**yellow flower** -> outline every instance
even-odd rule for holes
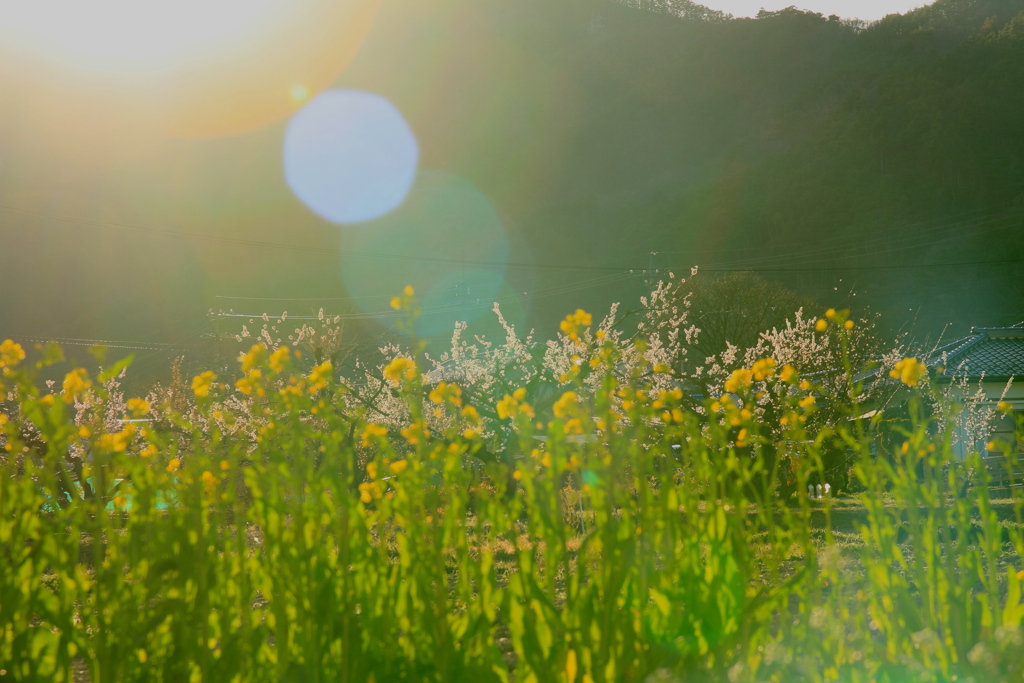
[[[150,412],[151,407],[149,402],[143,399],[137,398],[132,398],[127,401],[126,406],[134,415],[139,416],[147,414]]]
[[[284,369],[286,364],[289,360],[289,349],[285,346],[281,346],[270,355],[269,362],[270,367],[273,372],[279,373]]]
[[[724,387],[725,391],[731,393],[737,393],[750,387],[752,379],[752,370],[742,368],[733,371],[729,379],[725,382]]]
[[[230,468],[230,464],[229,461],[225,460],[221,460],[219,464],[220,468],[222,471],[226,471]]]
[[[387,430],[384,426],[371,423],[369,423],[366,427],[362,435],[361,443],[364,448],[369,447],[375,438],[386,436]]]
[[[848,330],[852,330],[853,329],[855,325],[853,320],[846,320],[843,325],[844,329]]]
[[[827,321],[824,319],[818,319],[815,325],[815,329],[819,332],[823,332],[827,329],[828,325]]]
[[[742,428],[737,435],[736,442],[736,447],[744,447],[748,445],[749,439],[749,434],[747,428]]]
[[[816,398],[812,395],[808,395],[799,401],[799,404],[802,408],[807,409],[814,405]]]
[[[439,405],[447,401],[453,405],[458,406],[462,404],[461,396],[462,392],[461,388],[455,383],[448,383],[441,381],[429,392],[429,400],[434,403]]]
[[[178,458],[172,458],[169,462],[166,468],[167,473],[171,473],[179,469],[182,461]]]
[[[70,404],[74,402],[82,393],[91,387],[91,383],[84,369],[79,368],[71,371],[65,377],[63,383],[63,391],[62,398],[65,403]]]
[[[263,396],[265,393],[259,381],[263,373],[258,369],[254,368],[249,370],[247,375],[236,381],[235,386],[240,392],[246,395],[250,395],[255,392],[258,396]],[[197,395],[205,395],[207,393],[199,394],[197,390]]]
[[[414,296],[415,292],[413,287],[410,285],[406,285],[403,291],[403,292],[406,297],[410,297]]]
[[[462,412],[463,417],[471,424],[476,425],[480,423],[480,417],[476,408],[471,405],[467,405],[463,407]]]
[[[104,450],[112,452],[122,452],[126,450],[129,442],[134,430],[125,429],[125,430],[110,434],[104,434],[100,436],[97,443],[98,447]]]
[[[242,372],[247,373],[261,362],[263,356],[266,351],[266,347],[261,343],[257,343],[252,346],[249,351],[240,355],[239,360]]]
[[[779,373],[779,378],[786,383],[793,383],[796,379],[798,374],[794,367],[786,363]]]
[[[577,309],[575,313],[568,315],[560,324],[560,329],[573,341],[578,341],[580,328],[585,328],[592,324],[592,316],[581,309]]]
[[[582,421],[578,418],[571,418],[564,423],[564,432],[569,435],[574,434],[578,435],[583,433]]]
[[[777,363],[773,358],[767,357],[755,362],[751,369],[754,380],[761,381],[774,376]]]
[[[403,378],[410,380],[415,379],[417,372],[416,365],[411,358],[404,356],[397,356],[383,369],[383,374],[385,379],[394,386],[397,386]]]
[[[1015,575],[1018,580],[1024,580],[1024,569],[1020,569]]]
[[[126,504],[126,498],[122,495],[116,495],[113,501],[115,506],[119,508],[123,508]]]
[[[156,446],[151,443],[144,448],[140,450],[139,455],[142,457],[150,457],[156,454],[158,450]]]
[[[997,410],[1000,412],[1005,414],[1010,412],[1012,405],[1004,401],[999,401],[997,405]]]
[[[908,357],[898,362],[890,372],[890,376],[894,378],[898,378],[905,384],[909,386],[915,386],[921,379],[927,375],[927,369],[925,364],[912,357]]]
[[[577,402],[578,398],[575,392],[569,391],[563,394],[555,403],[553,407],[554,415],[559,418],[563,418],[567,416],[569,411]]]
[[[92,433],[91,429],[87,426],[81,426],[78,431],[79,436],[84,439],[90,438]],[[6,416],[0,416],[0,425],[5,421]]]
[[[365,503],[369,503],[374,498],[378,499],[382,497],[382,487],[380,482],[364,482],[359,484],[358,489],[360,492],[360,500]]]
[[[416,420],[406,427],[400,430],[400,434],[408,441],[410,445],[417,445],[422,440],[430,437],[431,433],[422,420]]]
[[[519,414],[523,414],[531,419],[535,417],[535,413],[532,407],[527,403],[523,401],[526,394],[525,388],[518,388],[510,395],[508,394],[496,404],[496,411],[500,419],[506,419],[513,418]]]
[[[392,309],[396,310],[400,310],[402,306],[402,302],[400,297],[395,296],[390,301],[390,305]]]
[[[799,384],[799,388],[804,391],[806,391],[810,390],[812,385],[811,385],[809,381],[805,380],[801,380]]]
[[[25,353],[22,347],[9,338],[0,344],[0,368],[13,367],[19,364],[25,357]]]
[[[371,480],[377,478],[378,470],[378,465],[374,462],[369,462],[366,466],[366,471],[367,475]]]
[[[832,308],[831,308],[826,311],[825,316],[826,318],[831,320],[835,318],[837,314],[836,310]]]
[[[309,385],[307,389],[310,395],[314,395],[321,390],[327,387],[328,381],[332,375],[333,366],[330,360],[327,360],[322,363],[314,367],[310,372],[308,377]]]
[[[208,486],[212,486],[217,485],[218,481],[217,477],[213,475],[210,471],[206,470],[201,474],[201,480]]]
[[[404,459],[393,462],[390,464],[389,469],[392,474],[398,475],[402,473],[406,469],[408,465],[408,461]]]
[[[606,331],[602,329],[596,332],[595,335],[598,340],[603,340],[606,336]]]
[[[467,439],[471,439],[475,437],[477,433],[474,429],[468,428],[463,431],[463,437]]]
[[[192,389],[196,396],[200,397],[204,397],[208,396],[213,383],[216,379],[216,375],[211,371],[206,371],[194,377],[192,383]]]

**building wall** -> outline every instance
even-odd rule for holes
[[[992,456],[1002,455],[1004,451],[998,448],[992,452],[988,448],[989,442],[1008,442],[1021,449],[1022,444],[1017,441],[1014,430],[1015,420],[1024,416],[1024,378],[1012,383],[1008,390],[1005,382],[985,382],[981,385],[986,397],[984,401],[974,405],[969,404],[961,416],[956,432],[956,442],[953,450],[959,458],[964,459],[973,447],[985,454]],[[989,432],[984,438],[978,438],[978,417],[984,411],[990,415]],[[1001,400],[1011,405],[1011,410],[1007,415],[996,411],[996,405]],[[953,399],[962,402],[966,399],[963,393],[954,387],[950,394]],[[968,385],[968,391],[971,395],[978,384]]]

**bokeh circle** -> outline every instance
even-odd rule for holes
[[[381,311],[389,298],[408,284],[415,288],[421,311],[416,330],[423,336],[450,335],[454,321],[472,321],[488,314],[503,289],[509,254],[509,240],[499,215],[485,195],[469,181],[449,173],[429,170],[419,174],[405,202],[395,211],[378,219],[346,229],[342,242],[341,275],[346,288],[365,311]]]
[[[418,147],[414,134],[400,113],[387,99],[371,93],[344,90],[324,92],[316,97],[292,118],[287,129],[284,146],[284,170],[287,184],[305,205],[320,216],[334,223],[357,223],[381,217],[402,203],[414,180],[418,159]]]

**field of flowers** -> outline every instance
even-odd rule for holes
[[[1011,681],[1024,676],[1023,496],[990,492],[982,467],[952,457],[950,407],[932,389],[923,366],[909,357],[872,376],[907,392],[905,419],[891,424],[864,409],[871,393],[849,361],[855,322],[834,311],[799,328],[847,362],[834,375],[805,373],[797,359],[757,353],[701,371],[722,389],[702,396],[675,365],[673,345],[686,330],[684,313],[663,305],[660,318],[628,338],[608,319],[596,325],[583,310],[568,316],[537,367],[512,330],[504,346],[480,348],[455,339],[450,355],[425,362],[421,347],[392,348],[357,381],[339,376],[328,360],[266,338],[242,355],[230,378],[210,371],[128,401],[116,392],[119,364],[96,376],[76,369],[48,393],[35,380],[39,368],[60,358],[54,347],[30,364],[13,341],[0,346],[4,402],[0,487],[0,680],[63,681],[83,666],[90,681],[653,681]],[[837,461],[844,463],[839,497],[811,498],[807,486],[835,481]],[[411,289],[392,304],[415,315]]]

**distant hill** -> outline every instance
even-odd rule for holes
[[[756,19],[733,19],[684,0],[580,0],[557,11],[522,2],[511,24],[584,88],[583,103],[574,107],[575,137],[536,222],[555,221],[567,246],[591,243],[593,261],[614,263],[624,255],[658,251],[660,264],[704,263],[733,268],[857,268],[830,274],[816,271],[769,272],[796,287],[828,293],[839,276],[889,313],[919,308],[933,325],[958,316],[965,323],[1010,323],[1024,315],[1019,262],[936,268],[932,264],[999,261],[1024,258],[1024,166],[1024,4],[1017,0],[943,0],[905,15],[892,15],[870,25],[790,9],[760,13]],[[546,14],[557,18],[553,25],[536,19]],[[546,242],[553,237],[537,225]]]

